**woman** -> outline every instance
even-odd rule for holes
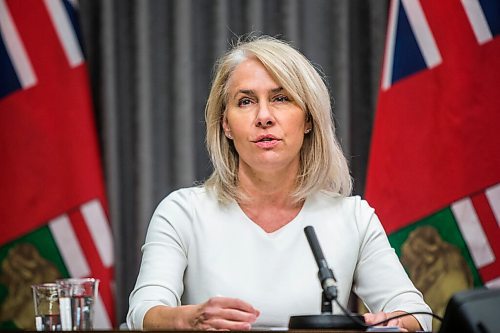
[[[315,227],[327,261],[334,271],[338,281],[339,301],[346,306],[351,288],[375,314],[366,314],[365,319],[369,324],[402,312],[430,311],[409,279],[390,246],[382,227],[372,208],[358,197],[348,197],[351,191],[351,181],[346,161],[334,134],[329,93],[322,78],[305,57],[287,44],[269,37],[262,37],[239,43],[219,61],[206,107],[207,145],[215,170],[203,186],[175,191],[161,202],[153,215],[143,249],[143,258],[136,286],[131,295],[127,322],[131,329],[219,329],[244,330],[259,326],[286,326],[291,315],[320,314],[321,288],[317,276],[317,267],[303,231],[308,224]],[[387,323],[411,330],[423,329],[430,330],[430,318],[407,316]]]

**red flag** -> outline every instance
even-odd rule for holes
[[[421,218],[471,193],[479,191],[500,181],[500,154],[498,134],[500,130],[500,109],[498,95],[500,84],[500,40],[497,33],[483,42],[474,34],[474,23],[468,15],[461,2],[452,0],[440,1],[420,1],[422,11],[409,12],[412,7],[399,6],[399,21],[391,23],[397,27],[388,38],[383,81],[375,121],[368,172],[366,195],[374,203],[389,232],[407,223]],[[416,26],[420,20],[428,29],[407,27],[410,31],[404,29],[401,16],[408,16],[408,22],[413,14]],[[405,39],[412,38],[416,46],[404,48]],[[423,60],[425,52],[429,53],[427,63]],[[421,47],[417,42],[418,38],[423,39]],[[497,9],[496,20],[500,19]],[[414,4],[419,1],[407,1]]]
[[[415,274],[412,278],[420,289],[431,288],[430,277],[422,273],[424,262],[423,244],[442,244],[443,248],[457,248],[468,263],[472,272],[467,274],[467,285],[500,285],[500,198],[500,108],[499,103],[500,69],[500,2],[496,0],[470,0],[466,1],[446,0],[392,0],[381,84],[367,175],[366,197],[375,208],[390,236],[391,242],[406,263],[417,258],[422,262],[406,268]],[[422,249],[410,255],[412,246],[417,249],[419,243]],[[432,226],[434,231],[428,229],[416,230],[425,225]],[[444,264],[440,272],[448,269]]]
[[[63,263],[59,276],[67,275],[77,277],[92,276],[101,279],[98,304],[104,315],[95,323],[98,328],[110,328],[113,322],[113,299],[110,285],[113,277],[112,237],[106,215],[107,206],[88,81],[87,70],[78,38],[78,29],[74,9],[67,1],[11,0],[0,0],[0,61],[0,159],[0,246],[4,246],[0,252],[0,260],[7,261],[19,248],[20,243],[29,242],[29,234],[46,227],[50,230],[47,240],[55,243]],[[7,271],[3,269],[1,282],[17,280],[7,276]],[[37,252],[43,253],[44,245],[32,242]],[[56,262],[58,258],[44,258]],[[0,318],[4,322],[10,318]]]

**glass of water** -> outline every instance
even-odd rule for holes
[[[59,309],[58,294],[58,286],[54,283],[45,283],[41,284],[37,284],[30,286],[32,287],[34,304],[35,318],[35,326],[37,331],[61,331],[60,313]]]
[[[71,278],[67,279],[61,279],[56,281],[58,289],[59,303],[62,330],[92,330],[94,322],[94,305],[97,300],[99,280],[92,278]]]

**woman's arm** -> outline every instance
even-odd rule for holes
[[[127,324],[130,329],[142,330],[145,322],[145,315],[154,307],[175,307],[181,305],[181,299],[184,289],[183,279],[187,264],[188,253],[191,231],[190,227],[192,219],[188,203],[189,197],[183,192],[178,191],[171,194],[159,204],[153,215],[149,225],[142,251],[143,252],[140,269],[134,289],[129,298],[129,310],[127,316]]]
[[[190,330],[194,329],[199,330],[219,329],[228,330],[249,330],[259,315],[259,311],[255,309],[249,304],[238,299],[221,297],[214,297],[204,303],[196,305],[188,305],[175,307],[163,306],[156,306],[148,310],[144,317],[143,324],[143,328],[147,330],[161,329]]]
[[[407,313],[412,312],[433,312],[423,299],[422,295],[414,286],[396,255],[395,250],[391,247],[386,234],[378,218],[366,202],[362,201],[358,211],[358,224],[360,228],[361,242],[359,259],[355,274],[355,284],[354,291],[363,301],[369,310],[375,313],[383,312],[388,315],[403,311]],[[432,331],[432,317],[423,315],[401,317],[402,323],[407,323],[410,330],[421,328],[426,331]],[[413,327],[413,320],[419,322]]]
[[[422,330],[421,326],[415,317],[409,314],[408,316],[392,319],[385,323],[380,326],[396,326],[407,330],[408,331],[413,332]],[[370,313],[364,314],[364,317],[366,324],[371,325],[375,324],[381,321],[394,317],[398,315],[404,314],[407,312],[399,311],[388,313],[382,312],[374,313]]]

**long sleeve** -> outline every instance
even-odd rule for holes
[[[158,305],[176,306],[188,304],[199,304],[214,296],[222,296],[242,299],[261,311],[255,326],[286,326],[291,315],[320,313],[321,297],[321,287],[317,277],[317,267],[303,231],[304,227],[310,225],[314,226],[328,262],[334,270],[339,284],[339,301],[346,306],[352,285],[355,291],[365,302],[371,311],[430,311],[406,274],[389,243],[381,225],[372,208],[358,197],[342,198],[320,193],[308,198],[299,214],[289,223],[275,232],[267,233],[247,217],[236,202],[222,206],[203,187],[184,189],[174,192],[161,202],[153,215],[143,248],[143,257],[136,285],[130,297],[130,305],[127,322],[131,329],[142,329],[144,316],[151,307]],[[417,317],[424,329],[430,330],[430,319]]]
[[[143,256],[137,281],[134,289],[129,298],[129,311],[127,315],[127,324],[130,329],[143,329],[143,317],[149,309],[158,305],[177,306],[181,303],[180,299],[184,290],[183,277],[187,264],[187,255],[189,240],[189,229],[191,218],[190,213],[185,204],[186,198],[182,197],[182,192],[176,192],[162,201],[154,213],[149,226],[145,242],[142,248]]]
[[[419,311],[432,312],[423,300],[422,295],[413,285],[400,262],[394,250],[390,245],[379,219],[365,201],[360,201],[361,209],[357,212],[357,217],[361,240],[359,259],[354,278],[354,292],[363,300],[370,311],[375,312],[383,311],[388,312],[398,311],[413,312]],[[432,316],[424,315],[415,315],[424,330],[431,331]]]

